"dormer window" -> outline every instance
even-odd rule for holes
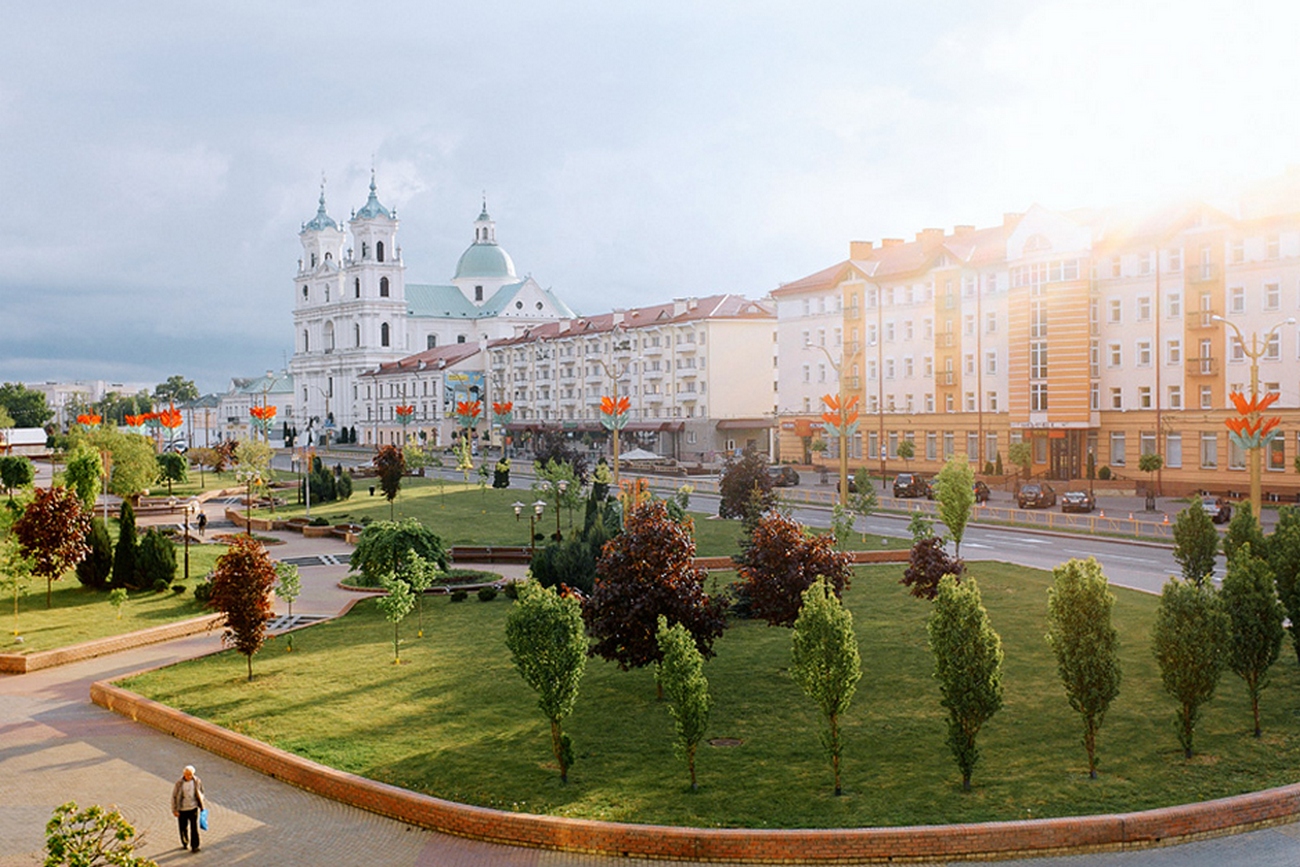
[[[476,285],[474,292],[475,295],[474,300],[477,302],[483,302],[483,285]]]
[[[326,252],[324,256],[324,261],[328,262],[332,260],[332,255],[330,252]]]

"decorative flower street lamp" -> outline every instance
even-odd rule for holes
[[[847,507],[849,494],[847,481],[848,439],[856,433],[859,426],[857,405],[860,398],[856,395],[844,400],[840,394],[834,395],[827,394],[820,398],[830,411],[822,413],[822,418],[826,431],[839,439],[840,487],[840,504]]]
[[[132,415],[128,414],[124,416],[125,426],[129,428],[134,433],[144,435],[145,431],[146,418],[146,414]]]
[[[502,456],[507,457],[505,446],[505,431],[508,425],[512,422],[513,416],[513,402],[508,401],[504,402],[493,402],[491,405],[494,417],[494,422],[502,429]]]
[[[174,403],[169,405],[168,409],[157,413],[159,424],[169,430],[168,439],[169,446],[173,438],[173,432],[183,424],[183,417],[180,411],[176,410]]]
[[[102,421],[102,417],[97,414],[79,414],[76,419],[77,423],[81,425],[84,430],[88,431],[92,428],[100,425]]]
[[[403,429],[403,443],[406,443],[406,435],[407,427],[413,417],[415,410],[414,404],[410,405],[402,405],[396,406],[394,412]]]
[[[459,447],[457,469],[461,470],[464,474],[465,481],[468,482],[469,474],[473,467],[471,447],[471,439],[473,430],[482,411],[482,401],[474,400],[456,401],[456,412],[458,423],[462,428],[461,442]]]
[[[621,430],[626,426],[629,416],[630,400],[627,396],[619,397],[617,393],[617,377],[613,375],[614,391],[614,396],[601,396],[601,425],[611,432],[613,439],[613,482],[616,490],[620,488],[619,467],[619,453]]]
[[[252,419],[251,424],[254,429],[262,434],[263,439],[269,443],[269,431],[278,412],[278,406],[265,404],[260,406],[256,405],[250,406],[249,412]]]

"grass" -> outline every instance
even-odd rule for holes
[[[700,747],[700,792],[690,793],[685,765],[673,756],[670,720],[648,669],[623,672],[600,659],[589,662],[575,713],[565,724],[578,754],[569,785],[561,785],[550,755],[549,729],[504,648],[503,628],[510,602],[425,600],[425,637],[417,640],[412,619],[403,624],[402,666],[392,665],[392,631],[371,600],[359,604],[348,617],[296,633],[292,655],[274,640],[254,659],[255,682],[244,682],[244,661],[229,652],[134,678],[125,686],[175,707],[337,768],[463,802],[512,810],[635,822],[746,827],[840,827],[1019,819],[1141,809],[1223,796],[1294,781],[1300,750],[1300,671],[1288,645],[1264,699],[1264,738],[1255,740],[1244,686],[1228,673],[1198,728],[1195,759],[1183,761],[1173,728],[1174,706],[1161,689],[1148,641],[1157,599],[1117,589],[1116,624],[1121,633],[1124,682],[1100,735],[1101,779],[1088,780],[1079,720],[1068,707],[1044,636],[1048,573],[1000,564],[974,564],[987,607],[1006,648],[1005,707],[984,728],[972,791],[965,794],[945,740],[945,719],[924,634],[928,603],[910,598],[898,583],[901,566],[861,567],[845,599],[854,612],[865,673],[845,719],[844,797],[833,797],[829,763],[819,744],[820,717],[788,676],[790,632],[752,622],[733,622],[705,667],[714,704],[707,738],[740,738],[740,747]]]
[[[53,585],[52,608],[46,609],[45,581],[33,579],[26,582],[26,594],[20,595],[16,617],[12,587],[0,595],[0,653],[29,653],[53,649],[148,628],[209,613],[193,600],[193,588],[227,549],[224,545],[192,543],[190,547],[190,582],[184,581],[184,553],[182,545],[177,545],[177,584],[185,586],[185,592],[180,594],[169,591],[158,593],[151,590],[133,591],[121,609],[121,618],[108,602],[108,592],[83,587],[72,569]],[[119,522],[110,518],[109,530],[115,545]],[[146,528],[136,527],[141,536]]]

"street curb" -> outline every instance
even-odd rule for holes
[[[212,629],[225,617],[221,614],[212,614],[193,619],[175,622],[137,631],[29,654],[0,654],[0,673],[21,674],[92,658],[191,635]]]

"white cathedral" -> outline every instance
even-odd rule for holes
[[[512,258],[497,244],[495,226],[485,206],[474,223],[474,241],[461,256],[449,285],[407,283],[397,233],[397,214],[379,202],[373,171],[367,201],[348,221],[346,229],[327,215],[323,184],[317,213],[299,232],[303,253],[294,282],[294,312],[295,348],[290,364],[296,408],[291,422],[303,430],[309,418],[337,426],[364,423],[371,384],[358,378],[362,373],[432,347],[458,343],[478,343],[510,336],[537,324],[575,316],[560,299],[529,276],[518,278]]]

